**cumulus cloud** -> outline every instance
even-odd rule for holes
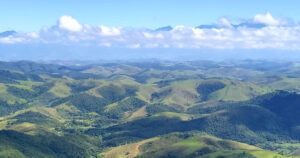
[[[102,25],[100,26],[99,27],[101,31],[101,34],[105,36],[116,36],[121,34],[121,28],[113,27],[109,28],[111,27],[107,27]]]
[[[82,25],[75,19],[70,16],[64,16],[60,17],[60,18],[58,22],[58,27],[65,30],[70,31],[77,32],[82,30]]]
[[[6,37],[0,38],[0,43],[10,44],[19,43],[33,43],[75,45],[107,47],[130,48],[130,49],[143,48],[189,48],[200,49],[204,48],[219,49],[272,49],[295,50],[300,50],[300,25],[288,25],[281,19],[274,18],[269,12],[265,14],[257,14],[251,19],[246,20],[247,23],[239,24],[232,24],[227,18],[220,18],[215,26],[202,28],[200,27],[176,26],[167,30],[154,30],[134,28],[110,27],[102,25],[96,26],[92,26],[88,24],[82,24],[70,16],[63,16],[59,18],[57,25],[43,28],[38,32],[28,33],[19,33]],[[255,24],[264,24],[254,28]]]
[[[268,12],[269,13],[263,14],[258,14],[254,16],[254,22],[259,23],[265,24],[267,25],[276,26],[280,24],[280,21],[276,19]]]

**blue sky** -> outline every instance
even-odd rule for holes
[[[274,17],[287,17],[292,19],[297,22],[300,21],[300,16],[299,11],[300,1],[296,0],[147,0],[71,0],[3,0],[0,6],[0,31],[10,30],[25,31],[37,31],[43,26],[50,26],[56,23],[57,19],[63,15],[70,15],[82,23],[87,23],[93,25],[98,25],[132,27],[140,27],[155,28],[168,25],[176,26],[174,25],[196,26],[202,24],[209,24],[214,23],[219,17],[226,17],[234,21],[243,18],[248,19],[259,13],[271,12]]]
[[[300,57],[300,13],[299,9],[300,1],[295,0],[189,0],[79,0],[2,0],[0,7],[0,60],[31,59],[57,58],[84,59],[91,58],[96,59],[105,57],[110,58],[112,53],[114,57],[128,58],[131,51],[134,57],[142,57],[163,56],[167,58],[187,56],[191,51],[194,57],[203,57],[199,54],[212,58],[209,54],[213,52],[223,53],[222,58],[226,56],[233,57],[229,52],[246,57],[251,56],[251,52],[258,52],[264,57],[269,56],[273,52],[283,52],[282,58],[289,52]],[[169,25],[173,28],[161,30],[154,29]],[[14,30],[18,33],[12,32],[1,34],[5,30]],[[207,26],[196,27],[201,25]]]

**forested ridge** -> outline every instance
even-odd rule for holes
[[[264,68],[263,61],[248,61],[222,62],[199,61],[195,62],[168,62],[170,61],[104,63],[75,66],[64,66],[23,61],[17,62],[0,62],[0,157],[8,158],[13,157],[48,157],[52,158],[71,157],[85,158],[96,157],[138,157],[142,158],[153,157],[237,157],[296,157],[300,155],[300,82],[299,69],[295,63],[269,62]]]

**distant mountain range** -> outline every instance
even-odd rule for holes
[[[17,32],[13,30],[9,30],[11,31],[5,31],[0,33],[0,39],[2,37],[6,37],[16,34]]]
[[[166,27],[161,27],[156,29],[155,31],[170,31],[174,28],[170,26],[164,26]]]
[[[244,23],[243,23],[232,25],[233,28],[245,27],[248,28],[253,28],[257,29],[262,28],[267,26],[267,25],[259,23],[250,23],[246,22]],[[216,28],[214,29],[222,28],[225,26],[221,26],[216,24],[211,24],[213,25],[200,25],[195,28],[204,29],[211,29]]]
[[[267,25],[259,23],[255,23],[245,22],[243,23],[232,25],[234,28],[242,27],[253,28],[262,28],[267,26]],[[217,24],[210,24],[208,25],[199,25],[194,28],[204,29],[220,28],[224,27]],[[0,33],[0,38],[6,37],[17,34],[17,32],[13,30],[10,30],[6,31]],[[167,26],[160,27],[156,29],[153,30],[158,32],[163,31],[170,31],[174,28],[173,27],[169,25]]]
[[[299,68],[300,62],[272,62],[260,60],[226,61],[218,62],[200,61],[181,62],[159,61],[94,63],[82,66],[49,64],[36,63],[28,61],[10,62],[0,62],[0,158],[38,158],[42,157],[57,158],[114,158],[119,157],[130,158],[276,158],[300,157],[300,79]]]
[[[262,28],[268,26],[265,24],[260,23],[246,22],[242,22],[244,23],[237,24],[233,24],[232,26],[233,28],[244,27],[249,28],[253,28],[257,29]],[[194,28],[205,29],[212,29],[214,28],[217,29],[225,27],[217,24],[211,24],[207,25],[199,25]],[[160,27],[154,30],[157,31],[170,31],[174,28],[173,27],[169,25],[169,26]]]

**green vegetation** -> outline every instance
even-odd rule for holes
[[[245,158],[291,157],[300,156],[300,77],[297,64],[289,63],[268,63],[264,66],[264,61],[214,62],[203,61],[195,62],[151,62],[137,63],[133,62],[115,63],[103,63],[80,66],[63,66],[22,61],[20,62],[0,62],[0,157],[54,157],[78,157],[82,158],[105,157],[109,158],[122,157],[164,157]]]
[[[200,84],[197,88],[198,93],[201,95],[201,99],[202,101],[206,101],[207,100],[209,95],[214,92],[218,90],[223,89],[226,85],[224,83],[217,81],[207,81],[209,82],[200,83]]]
[[[59,81],[57,82],[55,82],[54,86],[48,91],[50,92],[57,96],[58,97],[65,98],[63,97],[68,97],[71,93],[71,89],[65,84],[63,83],[65,82]]]
[[[89,143],[87,138],[87,140],[83,139],[79,139],[75,141],[73,141],[77,136],[72,136],[72,135],[61,137],[56,136],[51,134],[34,136],[26,135],[18,132],[12,131],[8,131],[4,130],[0,132],[0,136],[1,140],[0,145],[0,153],[1,157],[12,157],[16,156],[25,157],[31,157],[35,158],[44,157],[55,157],[59,158],[64,157],[88,157],[91,153],[95,145]],[[88,145],[90,146],[83,147],[85,146],[80,146],[81,144]],[[75,142],[79,140],[83,142]]]
[[[108,151],[101,154],[106,158],[118,157],[122,157],[127,158],[137,156],[138,158],[157,157],[170,157],[174,158],[189,157],[201,157],[214,158],[225,157],[244,158],[267,157],[284,157],[274,152],[261,150],[261,149],[254,146],[249,145],[232,141],[219,139],[202,133],[188,132],[190,133],[174,133],[162,136],[158,138],[147,139],[136,143],[128,144],[113,148]]]

